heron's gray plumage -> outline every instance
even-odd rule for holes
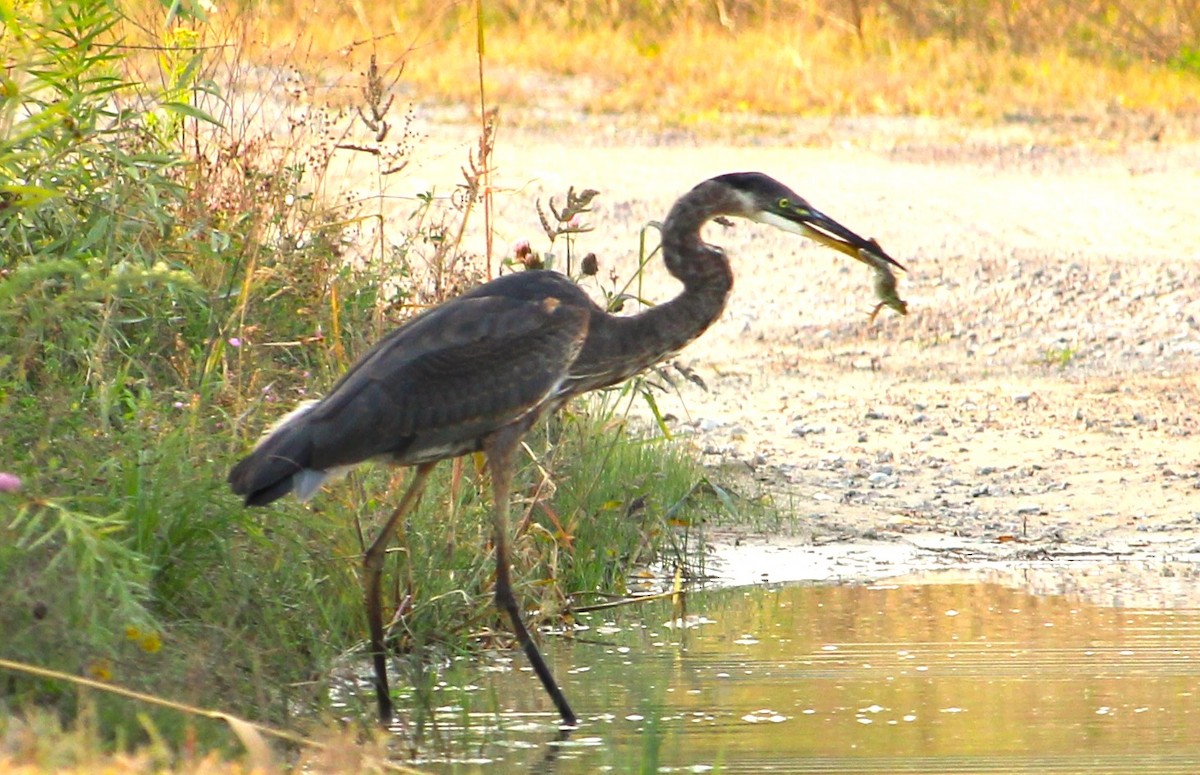
[[[534,296],[524,275],[509,275],[429,311],[389,334],[361,357],[321,401],[277,428],[230,472],[231,488],[251,505],[264,505],[290,492],[300,471],[320,472],[381,458],[402,466],[442,459],[480,450],[482,437],[536,409],[555,393],[565,379],[587,332],[586,296],[564,277],[547,273],[539,284],[544,291],[553,288],[558,295]]]
[[[229,474],[230,487],[250,505],[265,505],[291,492],[304,498],[344,469],[372,458],[417,467],[410,487],[365,555],[365,587],[380,716],[390,718],[380,587],[384,553],[397,525],[416,500],[434,463],[474,451],[485,451],[492,476],[497,606],[505,612],[536,673],[568,725],[576,722],[574,714],[522,622],[509,577],[507,519],[512,456],[522,436],[542,413],[577,394],[613,385],[669,357],[699,336],[720,316],[733,286],[733,272],[723,251],[702,241],[700,227],[717,216],[736,216],[760,221],[805,235],[861,261],[860,251],[869,250],[873,260],[895,264],[873,241],[868,242],[817,211],[783,184],[761,173],[733,173],[702,182],[676,202],[661,226],[663,259],[669,272],[684,285],[680,295],[632,317],[611,316],[566,277],[546,270],[505,275],[423,313],[387,335],[358,360],[322,400],[283,419]]]

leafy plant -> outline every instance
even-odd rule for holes
[[[1068,365],[1074,361],[1078,353],[1078,349],[1068,346],[1050,347],[1046,348],[1041,357],[1041,363],[1047,366],[1055,366],[1061,369],[1065,369]]]
[[[202,294],[185,263],[169,248],[184,193],[177,176],[181,159],[162,138],[160,114],[199,114],[174,98],[182,86],[176,83],[169,94],[157,95],[120,75],[121,49],[115,31],[121,15],[109,0],[46,1],[15,5],[16,13],[4,20],[14,66],[5,83],[7,94],[0,120],[0,267],[5,279],[0,306],[0,336],[13,356],[4,374],[19,383],[36,384],[71,373],[86,375],[86,384],[100,400],[123,379],[157,379],[170,373],[170,357],[196,325],[205,323]]]

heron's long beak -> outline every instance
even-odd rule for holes
[[[873,262],[861,256],[859,251],[866,251],[894,266],[906,271],[905,267],[886,254],[874,239],[864,239],[819,211],[805,204],[793,203],[788,209],[761,213],[758,220],[794,233],[800,234],[862,262],[874,266]]]

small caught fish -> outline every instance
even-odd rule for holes
[[[889,259],[875,240],[868,240],[874,249],[869,250],[864,248],[859,250],[859,259],[868,264],[876,271],[874,286],[875,294],[880,301],[873,309],[869,317],[870,322],[874,322],[876,317],[883,307],[889,307],[901,315],[907,315],[907,302],[900,297],[897,290],[897,279],[891,269],[891,265],[901,266]]]

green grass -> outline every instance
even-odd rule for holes
[[[5,497],[21,517],[3,525],[0,580],[11,592],[0,614],[7,636],[4,656],[107,680],[195,705],[214,706],[265,721],[294,724],[317,719],[327,703],[327,671],[364,636],[355,517],[369,536],[396,491],[389,471],[377,467],[318,497],[311,508],[286,501],[269,510],[245,511],[225,490],[223,476],[233,458],[218,413],[206,418],[174,418],[148,407],[124,429],[85,435],[86,418],[52,420],[45,413],[27,412],[7,428],[0,458],[13,460],[18,449],[42,446],[46,433],[75,437],[71,450],[48,475],[24,468],[24,492]],[[520,596],[548,622],[558,622],[572,594],[623,591],[629,570],[654,560],[668,528],[665,513],[688,496],[700,473],[683,454],[660,442],[637,440],[611,412],[595,405],[549,423],[530,438],[535,455],[521,465],[518,518],[533,507],[533,518],[512,543]],[[389,609],[407,601],[395,642],[402,651],[464,653],[478,644],[508,644],[508,636],[491,604],[490,507],[487,482],[470,461],[455,500],[450,497],[450,465],[443,466],[397,544],[387,571]],[[8,685],[11,704],[52,704],[69,715],[75,706],[74,693],[50,682],[16,680]],[[104,702],[109,730],[133,740],[144,734],[123,701]],[[172,740],[193,720],[154,712],[155,724]],[[39,495],[53,485],[78,493],[50,500]],[[719,506],[698,498],[693,515]]]

